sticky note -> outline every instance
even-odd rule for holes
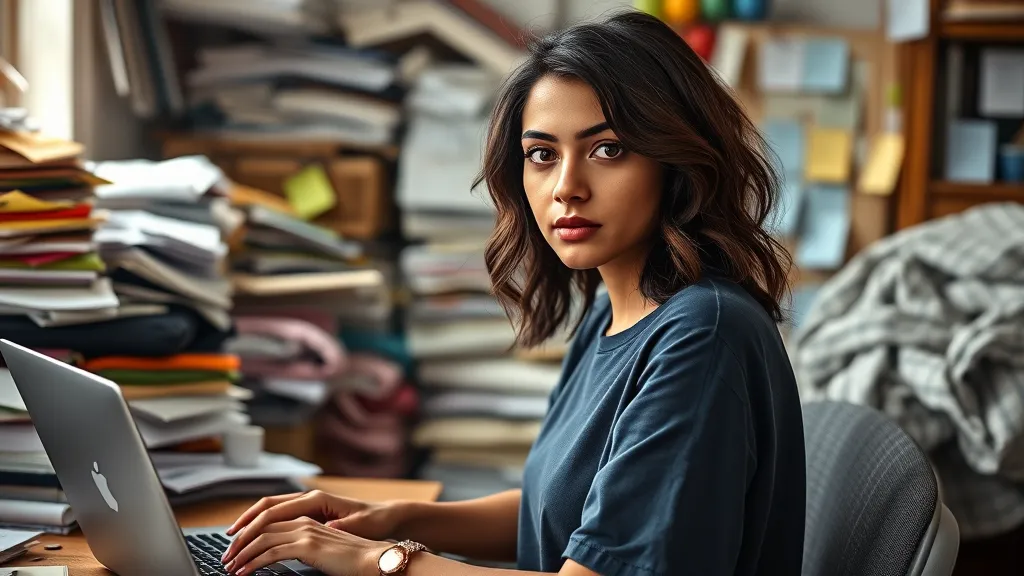
[[[1017,118],[1024,116],[1024,50],[1016,49],[989,49],[981,51],[981,78],[979,90],[979,107],[981,115],[988,117]]]
[[[779,236],[788,237],[794,236],[798,231],[804,196],[804,190],[802,184],[797,180],[786,179],[780,189],[780,193],[771,218],[770,227],[773,233]]]
[[[794,328],[798,328],[802,325],[809,315],[814,305],[821,288],[821,284],[816,283],[800,284],[793,289],[791,311],[791,323]]]
[[[337,202],[336,193],[323,167],[319,164],[311,164],[286,180],[283,185],[286,196],[297,216],[305,220],[310,220],[319,216],[334,207]]]
[[[861,173],[858,185],[858,191],[863,193],[881,195],[889,195],[895,189],[903,159],[905,143],[901,133],[884,133],[875,137],[872,143],[868,159]]]
[[[930,11],[929,0],[886,0],[886,29],[889,40],[895,42],[902,42],[921,39],[927,37],[930,26]]]
[[[803,172],[804,156],[804,129],[801,123],[792,120],[778,119],[771,119],[764,123],[763,133],[764,137],[774,152],[781,164],[781,172],[789,176],[799,177]]]
[[[949,123],[946,146],[945,169],[946,180],[960,182],[989,183],[994,180],[996,159],[997,137],[997,127],[994,122],[982,120],[954,120]]]
[[[820,97],[794,94],[793,95],[765,94],[762,99],[763,118],[770,118],[791,119],[806,122],[814,121],[819,112],[820,102]]]
[[[801,238],[796,253],[796,262],[799,267],[807,269],[835,269],[840,267],[844,261],[850,228],[850,195],[848,189],[842,186],[816,186],[808,190],[804,203]]]
[[[839,38],[820,38],[806,40],[801,82],[802,89],[809,92],[834,93],[841,93],[846,90],[849,73],[850,54],[848,42]]]
[[[814,128],[810,132],[806,148],[805,171],[805,180],[809,182],[834,183],[845,183],[849,181],[852,161],[853,143],[853,137],[851,132],[842,129],[822,128]]]
[[[759,56],[758,80],[761,89],[767,92],[795,92],[800,90],[802,85],[805,56],[805,42],[801,39],[781,38],[764,41],[761,46]]]
[[[741,77],[749,40],[749,33],[745,28],[724,24],[719,27],[719,29],[711,62],[712,67],[730,87],[738,87]]]
[[[864,99],[866,91],[869,70],[866,62],[857,62],[852,69],[850,89],[845,93],[837,95],[823,95],[818,97],[818,106],[815,116],[815,123],[822,127],[841,128],[856,132],[860,126]]]

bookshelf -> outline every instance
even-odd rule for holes
[[[896,227],[900,230],[931,219],[957,213],[981,203],[1008,201],[1024,201],[1024,185],[997,181],[987,184],[944,181],[939,174],[939,167],[944,153],[946,120],[943,116],[945,87],[947,80],[944,68],[946,60],[945,51],[951,44],[963,44],[973,51],[991,45],[1024,46],[1024,18],[989,20],[961,19],[951,20],[944,17],[945,0],[930,0],[930,32],[928,37],[901,45],[899,57],[903,75],[905,132],[907,144],[896,212]],[[964,84],[978,82],[977,73],[964,75]],[[975,90],[972,85],[965,90]]]

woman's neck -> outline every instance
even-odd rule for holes
[[[640,280],[647,254],[646,249],[640,257],[621,257],[598,268],[609,295],[612,312],[612,320],[605,335],[610,336],[630,328],[646,316],[658,308],[659,304],[644,298],[640,290]]]

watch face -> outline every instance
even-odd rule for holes
[[[380,557],[378,561],[378,567],[382,574],[388,575],[397,573],[404,568],[406,563],[407,553],[405,549],[399,546],[395,546],[385,551]]]

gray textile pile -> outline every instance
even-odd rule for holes
[[[959,522],[963,539],[978,538],[1006,532],[1024,522],[1024,204],[999,203],[980,206],[951,217],[935,220],[892,235],[864,250],[823,286],[812,309],[791,340],[793,360],[804,401],[825,398],[876,406],[900,424],[932,457],[942,485],[943,498]]]

